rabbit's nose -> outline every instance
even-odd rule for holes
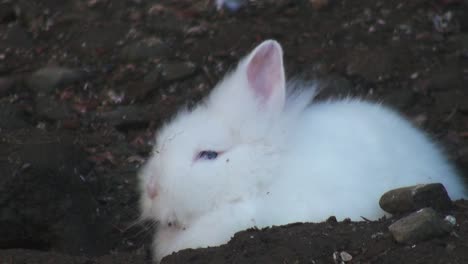
[[[149,181],[146,185],[146,190],[148,195],[150,199],[154,199],[158,194],[158,190],[156,182],[154,177],[151,177]]]

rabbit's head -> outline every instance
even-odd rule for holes
[[[269,40],[262,43],[240,62],[235,70],[229,74],[217,85],[206,99],[191,111],[183,110],[171,121],[164,126],[158,133],[153,154],[140,174],[142,217],[159,221],[163,224],[173,224],[185,227],[193,219],[227,203],[236,203],[262,191],[269,183],[279,165],[279,158],[281,151],[281,135],[284,131],[278,128],[285,103],[285,78],[281,46],[275,41]]]

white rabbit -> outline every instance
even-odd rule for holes
[[[236,70],[226,76],[214,89],[208,97],[193,110],[183,110],[159,131],[153,155],[140,173],[142,218],[159,222],[154,242],[155,261],[159,261],[165,256],[180,249],[214,246],[226,243],[236,232],[253,226],[262,227],[298,222],[322,221],[332,215],[340,219],[347,217],[357,221],[362,216],[373,220],[385,215],[378,205],[379,196],[390,189],[419,183],[440,182],[444,184],[453,200],[465,197],[465,186],[437,146],[424,134],[395,112],[381,105],[354,99],[310,103],[315,94],[314,86],[286,92],[281,46],[276,41],[266,40],[240,62]]]

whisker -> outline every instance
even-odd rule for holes
[[[140,227],[136,232],[130,236],[130,238],[134,238],[142,236],[151,236],[152,234],[152,232],[151,231],[155,229],[158,222],[156,221],[143,221],[139,220],[141,221],[135,221],[125,230],[127,231],[131,228],[136,226]]]
[[[141,216],[129,223],[128,226],[124,229],[122,230],[125,232],[134,227],[138,225],[142,225],[144,222],[144,221]]]

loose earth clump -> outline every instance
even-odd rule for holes
[[[216,11],[213,1],[89,0],[83,1],[19,0],[0,2],[0,263],[150,263],[151,225],[134,224],[138,217],[136,172],[149,154],[155,130],[184,103],[192,105],[201,99],[237,60],[263,39],[274,38],[283,44],[288,76],[320,80],[322,88],[319,101],[332,97],[355,96],[381,101],[396,108],[442,144],[462,175],[468,177],[468,21],[468,1],[332,1],[305,1],[281,0],[245,1],[239,10]],[[252,229],[238,233],[228,244],[214,248],[184,251],[164,258],[165,263],[468,263],[468,201],[458,201],[449,209],[443,200],[444,211],[440,217],[451,215],[457,220],[449,232],[408,243],[397,243],[388,227],[410,211],[394,219],[358,222],[329,220],[322,223],[294,224],[262,230]]]

